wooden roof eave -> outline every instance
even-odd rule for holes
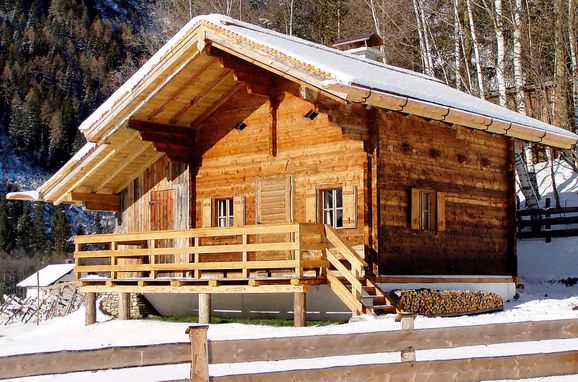
[[[198,36],[200,25],[196,25],[193,29],[185,31],[182,35],[177,34],[177,41],[170,41],[148,61],[155,63],[150,67],[145,65],[140,69],[103,104],[86,121],[81,124],[80,128],[88,142],[96,142],[108,136],[123,125],[131,115],[150,100],[161,89],[174,78],[189,64],[199,56]],[[134,78],[137,84],[131,83]]]
[[[206,42],[212,46],[280,76],[291,81],[312,89],[332,99],[341,103],[346,103],[346,94],[341,92],[326,88],[322,85],[327,79],[293,65],[281,59],[277,59],[272,55],[260,51],[258,46],[252,47],[237,43],[216,31],[209,29],[205,33]]]
[[[504,135],[514,138],[564,149],[569,149],[578,144],[578,140],[552,131],[543,130],[520,124],[505,121],[483,115],[405,97],[388,93],[374,89],[343,84],[335,81],[323,81],[323,87],[346,94],[346,99],[351,102],[360,102],[370,105],[390,110],[403,112],[467,127],[492,133]]]

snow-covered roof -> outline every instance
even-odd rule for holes
[[[72,272],[74,268],[74,264],[54,264],[47,266],[18,283],[17,286],[25,288],[28,287],[36,287],[38,284],[39,279],[39,286],[42,287],[50,286],[59,280],[64,276]],[[39,278],[36,277],[38,273]]]
[[[194,17],[188,23],[92,115],[79,126],[85,134],[108,113],[112,113],[121,100],[133,91],[168,56],[175,54],[181,44],[200,26],[208,28],[204,35],[207,43],[212,43],[220,47],[223,42],[231,49],[243,49],[243,55],[257,57],[263,63],[274,67],[273,61],[282,61],[288,68],[287,73],[350,102],[359,102],[460,124],[494,133],[502,134],[568,149],[578,142],[578,136],[571,132],[523,115],[455,89],[432,77],[357,56],[339,50],[243,22],[218,14]],[[467,125],[467,120],[472,120],[472,127]],[[225,43],[232,42],[232,46]]]

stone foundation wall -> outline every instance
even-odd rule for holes
[[[144,318],[151,314],[155,314],[154,309],[142,294],[132,293],[130,295],[130,319],[137,319]],[[109,292],[99,294],[99,309],[106,314],[114,317],[118,317],[119,295],[118,293],[107,293]]]

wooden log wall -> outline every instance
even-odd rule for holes
[[[197,227],[202,226],[202,202],[208,198],[218,199],[239,196],[245,196],[246,225],[256,224],[256,184],[258,178],[281,177],[291,177],[293,191],[291,216],[294,223],[312,221],[306,210],[311,208],[311,195],[315,196],[322,188],[343,187],[356,191],[356,205],[352,207],[357,217],[356,228],[342,230],[343,235],[354,245],[364,245],[364,201],[363,196],[364,168],[367,156],[364,151],[365,126],[344,126],[331,122],[330,117],[322,111],[313,121],[304,116],[310,110],[316,110],[316,101],[306,100],[301,97],[298,85],[276,78],[276,111],[269,98],[250,94],[243,88],[201,125],[197,134],[199,138],[196,145],[197,157],[203,158],[197,167],[191,167],[192,176],[195,180],[192,186],[191,195],[194,205],[194,221]],[[234,129],[235,124],[243,121],[247,126],[241,131]],[[322,100],[334,107],[342,106],[328,100]],[[272,129],[276,139],[271,139]]]
[[[513,143],[509,138],[471,130],[400,113],[379,111],[376,120],[379,127],[379,139],[378,188],[380,204],[379,215],[379,258],[381,274],[413,274],[417,275],[458,274],[516,275],[516,264],[514,234],[515,225]],[[411,188],[423,188],[445,193],[445,230],[441,232],[427,232],[410,229]]]

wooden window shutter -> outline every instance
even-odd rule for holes
[[[443,192],[438,192],[437,195],[437,231],[445,231],[446,229],[446,216],[445,197],[445,193]]]
[[[233,199],[234,208],[233,211],[233,225],[236,226],[243,226],[246,224],[245,211],[245,197],[243,196],[235,196]]]
[[[317,190],[313,187],[306,189],[305,198],[305,222],[312,223],[317,223],[317,217],[318,213],[317,208],[317,198],[318,200]]]
[[[210,227],[212,226],[213,216],[212,199],[211,198],[207,198],[202,200],[201,205],[202,203],[201,209],[202,227],[205,228]]]
[[[420,230],[420,190],[412,187],[411,192],[411,212],[410,210],[411,218],[411,229],[416,230]]]
[[[357,224],[357,193],[356,186],[344,186],[342,190],[343,214],[343,228],[356,228]]]

